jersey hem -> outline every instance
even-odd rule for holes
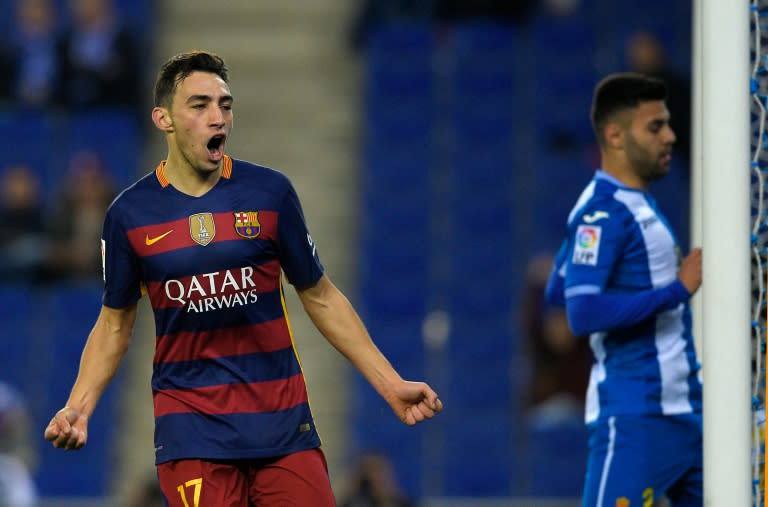
[[[304,445],[286,448],[281,448],[250,450],[238,449],[237,451],[229,450],[222,450],[221,452],[189,453],[181,453],[155,460],[155,464],[158,465],[169,462],[188,459],[209,460],[235,460],[254,459],[275,458],[306,450],[315,449],[322,446],[319,440],[308,445]]]

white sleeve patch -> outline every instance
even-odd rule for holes
[[[105,241],[104,239],[101,239],[101,249],[102,271],[104,283],[106,280],[105,259],[105,252],[106,248]]]
[[[572,260],[573,264],[590,265],[597,265],[601,235],[601,226],[579,225],[576,232],[576,238],[574,247]]]

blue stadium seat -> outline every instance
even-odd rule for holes
[[[391,101],[396,99],[408,101],[409,103],[422,101],[428,104],[434,86],[431,68],[428,58],[408,58],[408,54],[403,58],[397,58],[389,61],[375,60],[369,60],[365,84],[365,95],[373,108],[377,105],[375,101]]]
[[[48,351],[36,370],[40,379],[46,386],[42,411],[36,415],[36,426],[42,428],[67,399],[71,385],[75,378],[83,345],[99,311],[101,298],[101,287],[97,284],[81,286],[63,286],[51,290],[46,298],[47,319],[52,323],[45,347]],[[102,497],[109,494],[114,449],[116,397],[122,377],[119,373],[102,396],[97,409],[89,423],[89,444],[77,453],[66,453],[44,444],[40,450],[40,465],[36,473],[37,482],[43,496]]]
[[[38,314],[42,308],[35,303],[38,299],[34,290],[24,286],[0,286],[0,343],[0,357],[2,357],[3,366],[0,372],[0,381],[6,381],[20,388],[26,396],[30,397],[30,384],[34,370],[33,366],[35,358],[33,340],[36,336],[36,323],[39,322]]]
[[[15,2],[12,0],[0,0],[0,12],[7,13],[0,17],[0,33],[5,34],[10,34],[14,24],[14,18],[13,14],[15,6]]]
[[[429,140],[432,135],[433,118],[436,107],[431,98],[431,90],[427,89],[418,94],[409,96],[399,93],[380,94],[376,95],[370,94],[366,97],[364,106],[365,114],[363,128],[363,143],[396,143],[394,147],[426,148],[425,141]],[[384,145],[385,150],[390,146]]]
[[[360,268],[359,283],[360,290],[363,295],[376,294],[375,300],[379,294],[390,294],[394,296],[404,292],[409,292],[402,299],[402,301],[420,302],[419,309],[423,306],[425,291],[417,285],[426,283],[427,264],[425,259],[404,256],[392,258],[374,258],[365,262]],[[401,309],[405,314],[412,315],[416,310],[410,310],[402,304],[387,303]],[[418,294],[419,298],[415,299]]]
[[[382,404],[363,405],[353,417],[354,437],[355,448],[380,452],[389,458],[396,473],[399,484],[408,495],[413,498],[420,497],[421,487],[420,479],[422,475],[421,464],[422,446],[424,427],[408,427],[399,421],[386,403]]]
[[[398,421],[385,402],[360,375],[356,374],[354,405],[352,420],[354,447],[358,449],[378,451],[389,457],[393,464],[399,483],[410,496],[419,497],[421,489],[421,456],[423,428],[409,428]],[[421,314],[411,316],[389,311],[378,297],[397,297],[406,291],[395,285],[388,287],[375,287],[361,293],[361,312],[371,333],[384,353],[398,365],[398,369],[405,377],[423,378],[423,351],[421,339],[421,324],[423,316],[423,307],[417,303]],[[382,283],[387,280],[385,272],[381,274]],[[416,282],[420,290],[424,291],[424,285]]]
[[[457,287],[462,287],[466,284],[475,280],[485,281],[491,279],[502,279],[507,283],[512,274],[507,271],[512,255],[508,248],[510,243],[503,238],[499,238],[499,232],[508,230],[506,226],[507,219],[506,214],[495,219],[492,210],[486,213],[468,214],[463,217],[465,226],[457,228],[456,240],[452,246],[452,259],[457,271],[456,276],[460,277],[457,281]],[[480,217],[486,217],[494,223],[474,230],[474,222],[483,219]],[[467,220],[467,217],[478,217],[475,219],[471,218]]]
[[[363,216],[360,223],[361,230],[361,236],[365,242],[371,241],[374,247],[389,249],[397,248],[410,240],[423,241],[427,238],[429,222],[429,208],[423,203],[405,202],[401,204],[394,202],[388,203],[384,201],[392,194],[385,192],[372,193],[362,207]]]
[[[513,147],[516,143],[516,136],[521,120],[512,99],[508,97],[497,99],[486,98],[482,103],[470,103],[464,102],[455,104],[455,114],[453,119],[455,127],[456,141],[461,148],[482,150],[487,146],[509,145]]]
[[[363,216],[360,221],[361,237],[367,249],[369,243],[371,248],[383,249],[385,253],[391,250],[400,248],[411,241],[423,241],[427,240],[429,221],[429,210],[426,206],[409,203],[398,204],[381,202],[389,195],[385,192],[371,195],[369,200],[362,207]]]
[[[450,357],[454,358],[458,361],[477,366],[484,362],[508,369],[513,348],[513,338],[508,308],[504,308],[504,303],[510,299],[500,301],[498,307],[493,307],[492,303],[479,308],[471,303],[478,302],[482,303],[484,299],[475,299],[471,301],[461,301],[460,305],[453,304],[451,337],[447,345],[447,350]],[[478,373],[482,374],[482,366]]]
[[[548,135],[552,132],[567,133],[579,144],[589,142],[592,136],[589,117],[592,90],[598,79],[598,74],[595,61],[597,48],[596,37],[593,21],[583,10],[569,16],[541,15],[536,18],[533,25],[535,54],[536,109],[537,120],[534,126],[544,135]]]
[[[547,57],[559,57],[559,59],[541,63],[543,65],[556,63],[564,66],[554,65],[552,70],[581,68],[589,73],[596,42],[597,33],[595,29],[596,25],[589,12],[584,9],[580,9],[571,14],[561,15],[544,12],[540,13],[533,21],[533,34],[537,55]],[[581,54],[582,59],[577,62],[567,60],[566,57],[577,55],[579,51],[587,51]],[[587,68],[580,67],[586,64]]]
[[[0,355],[4,359],[0,380],[10,381],[21,389],[28,400],[35,428],[44,428],[53,413],[63,406],[76,375],[82,346],[92,326],[99,308],[101,290],[99,286],[55,289],[33,289],[21,286],[16,287],[2,286],[0,290],[0,319],[4,323],[0,335]],[[39,462],[35,475],[42,496],[104,497],[109,491],[111,476],[111,446],[114,424],[115,387],[109,387],[89,425],[89,446],[77,453],[68,453],[54,449],[44,441],[35,441]]]
[[[441,394],[450,404],[453,410],[466,414],[481,410],[492,410],[498,407],[503,407],[507,411],[512,411],[512,402],[510,374],[510,362],[502,356],[502,350],[497,350],[496,357],[481,360],[460,358],[461,364],[455,364],[451,372],[453,378]],[[493,350],[493,344],[483,344],[484,333],[478,332],[476,336],[467,338],[473,340],[476,347],[487,347]]]
[[[536,208],[533,217],[533,222],[537,232],[537,237],[533,239],[538,249],[547,249],[553,251],[558,247],[565,233],[565,226],[568,215],[581,192],[594,175],[594,168],[590,167],[588,160],[582,152],[567,152],[559,153],[542,146],[537,150],[534,196],[534,201]],[[557,199],[551,198],[556,190]]]
[[[402,21],[382,24],[378,25],[374,30],[369,39],[367,59],[376,62],[385,62],[394,57],[394,59],[412,57],[426,60],[430,58],[434,44],[433,39],[434,38],[432,25],[428,22],[410,21]]]
[[[473,412],[471,416],[444,413],[446,438],[443,453],[446,458],[443,462],[444,496],[469,497],[505,497],[510,495],[510,480],[512,471],[513,451],[511,436],[513,428],[513,423],[510,412],[504,406],[495,410]]]
[[[395,238],[407,238],[423,237],[427,230],[429,213],[428,202],[415,200],[425,194],[409,196],[412,192],[408,189],[404,188],[404,192],[409,198],[401,200],[392,193],[385,190],[370,193],[362,207],[365,215],[361,225],[367,229],[363,231],[363,237],[382,238],[391,241]],[[404,187],[408,185],[404,183]]]
[[[504,243],[504,238],[499,236],[509,233],[513,228],[513,222],[512,211],[508,203],[497,202],[488,202],[483,205],[465,201],[469,200],[469,193],[463,193],[462,198],[456,204],[452,217],[457,234],[461,235],[462,240],[475,243],[472,247],[474,254],[480,257],[490,256],[503,251],[497,246]],[[475,264],[459,264],[463,266],[471,266]]]
[[[530,464],[530,473],[531,495],[551,497],[579,497],[583,490],[583,483],[586,470],[587,448],[587,430],[582,420],[575,420],[550,426],[538,427],[534,426],[530,428],[528,453]]]
[[[385,200],[385,204],[392,200],[404,201],[417,205],[427,197],[430,183],[430,161],[429,154],[423,147],[419,148],[409,145],[407,141],[399,143],[384,143],[380,141],[367,147],[364,154],[365,173],[362,178],[362,184],[365,191]]]
[[[514,103],[514,97],[520,90],[520,81],[514,61],[506,61],[512,59],[514,55],[505,56],[500,59],[487,55],[479,54],[477,55],[464,55],[468,58],[458,60],[455,78],[455,91],[457,100],[467,100],[465,101],[510,100],[510,106]]]
[[[116,0],[117,9],[120,15],[132,29],[133,33],[137,33],[142,35],[141,39],[152,38],[152,33],[155,28],[156,19],[155,4],[152,0]]]
[[[80,151],[88,151],[98,154],[118,187],[122,188],[132,183],[143,171],[139,164],[142,147],[140,131],[135,113],[129,110],[115,109],[107,109],[91,112],[74,113],[69,118],[66,130],[68,134],[66,141],[68,157]]]
[[[516,27],[508,23],[487,20],[485,21],[459,22],[454,27],[454,42],[457,53],[460,57],[470,57],[491,55],[497,58],[512,55],[519,50],[521,34]]]
[[[381,256],[392,250],[399,249],[398,245],[416,244],[425,242],[428,235],[430,204],[429,188],[430,180],[429,168],[418,153],[409,158],[409,149],[402,152],[392,151],[369,158],[364,162],[366,169],[363,175],[363,191],[361,224],[360,225],[364,252],[368,254]]]
[[[390,275],[387,270],[381,270],[379,276],[372,277],[368,280],[363,280],[361,284],[361,292],[367,307],[380,316],[406,320],[414,318],[419,326],[425,313],[426,292],[423,286],[423,278],[406,279],[400,278],[395,272],[394,276]]]
[[[513,25],[488,22],[459,23],[453,31],[455,62],[455,90],[457,103],[500,101],[509,100],[509,107],[513,109],[512,102],[519,93],[522,82],[519,78],[519,56],[521,52],[521,36]]]
[[[57,136],[58,128],[55,118],[47,114],[31,110],[17,109],[0,110],[0,137],[7,148],[0,151],[0,170],[12,165],[19,164],[26,165],[36,172],[42,180],[50,179],[52,175],[52,168],[57,167],[61,162],[57,155],[59,151],[59,144]],[[51,187],[43,182],[42,188],[46,197],[51,197]]]
[[[381,108],[380,113],[387,110],[404,111],[418,109],[426,111],[429,107],[433,87],[432,64],[432,28],[427,24],[393,23],[379,26],[375,30],[370,39],[364,77],[366,109],[373,108]]]

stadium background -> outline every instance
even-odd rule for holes
[[[230,64],[237,123],[228,153],[282,170],[294,180],[327,271],[358,308],[379,346],[406,378],[424,378],[437,389],[446,406],[445,414],[416,430],[400,425],[386,406],[311,327],[289,290],[289,308],[334,483],[341,485],[357,454],[367,449],[381,450],[393,461],[400,483],[411,497],[448,505],[451,499],[557,498],[566,504],[578,496],[583,473],[584,433],[578,418],[543,424],[528,417],[522,406],[530,382],[531,360],[523,343],[521,301],[529,259],[558,248],[562,221],[597,159],[587,116],[592,88],[601,75],[626,68],[624,49],[628,36],[643,29],[656,34],[665,46],[671,70],[682,76],[690,75],[690,3],[685,1],[540,0],[523,20],[464,16],[454,19],[428,19],[428,8],[397,10],[386,0],[376,19],[354,25],[361,6],[352,0],[283,2],[232,0],[226,2],[122,0],[116,4],[147,50],[140,71],[148,92],[158,64],[174,53],[199,48],[220,52]],[[48,505],[101,505],[125,499],[152,469],[150,372],[153,330],[146,305],[127,361],[93,417],[88,448],[78,454],[53,451],[39,436],[50,415],[63,403],[74,376],[81,347],[99,308],[99,283],[40,286],[0,283],[0,379],[15,384],[25,393],[34,418],[37,486]],[[151,130],[148,93],[141,122],[119,109],[74,114],[3,107],[0,113],[0,168],[23,161],[41,172],[48,193],[63,184],[63,161],[83,147],[102,154],[120,186],[153,169],[166,152],[162,137]],[[685,242],[687,237],[688,171],[680,165],[655,192]],[[0,30],[12,31],[12,0],[1,0]],[[356,46],[349,41],[353,25],[358,28]]]

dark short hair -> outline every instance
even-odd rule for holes
[[[224,82],[228,84],[228,69],[223,59],[215,53],[203,51],[194,51],[177,54],[166,61],[161,67],[155,83],[154,106],[168,106],[179,83],[194,72],[206,72],[218,75]]]
[[[667,98],[667,91],[665,83],[657,78],[637,73],[616,73],[608,76],[601,80],[595,88],[591,110],[591,117],[592,125],[599,143],[603,144],[602,132],[604,127],[617,113],[636,108],[641,102],[663,100]]]

